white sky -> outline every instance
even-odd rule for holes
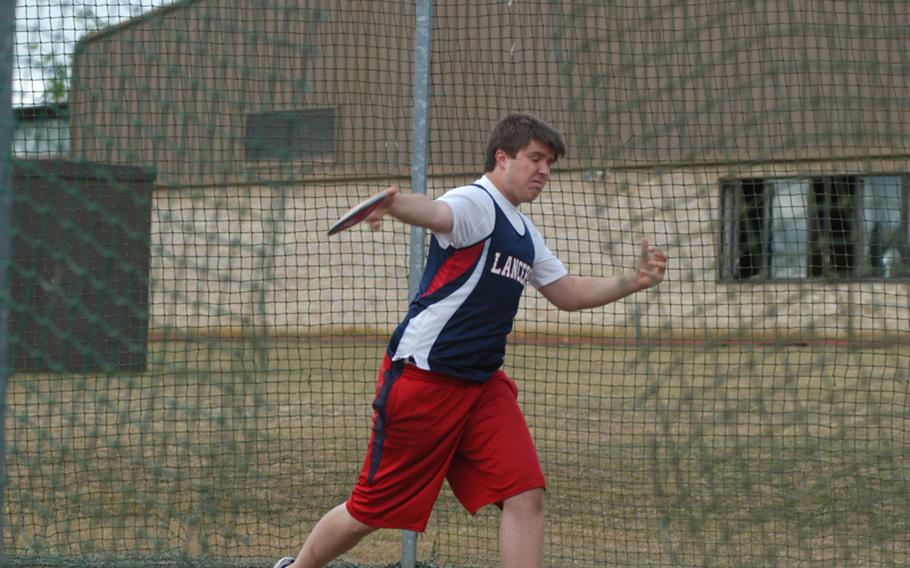
[[[47,79],[52,76],[54,61],[69,68],[71,55],[78,40],[86,34],[141,14],[173,2],[173,0],[17,0],[16,15],[16,56],[13,74],[13,106],[27,106],[41,103],[45,93]]]

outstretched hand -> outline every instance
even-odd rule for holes
[[[381,229],[382,219],[389,212],[393,200],[392,198],[399,193],[399,189],[395,186],[390,186],[382,192],[388,194],[389,198],[385,199],[380,205],[365,218],[365,221],[373,232]]]
[[[667,264],[668,258],[666,254],[655,246],[650,244],[649,240],[645,238],[641,243],[641,250],[636,269],[637,282],[641,289],[653,287],[663,281],[666,273]]]

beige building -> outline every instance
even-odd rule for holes
[[[646,235],[668,250],[673,262],[668,281],[658,289],[600,311],[555,315],[535,292],[527,295],[518,325],[522,331],[613,336],[646,335],[682,339],[745,334],[757,338],[871,338],[910,333],[910,296],[907,289],[910,192],[910,81],[907,74],[910,4],[870,3],[805,0],[805,11],[783,1],[757,4],[667,2],[664,11],[604,3],[463,2],[442,0],[433,3],[429,192],[434,195],[479,175],[486,132],[498,117],[513,110],[536,112],[564,131],[571,150],[542,199],[527,209],[552,247],[574,273],[611,273],[633,266],[639,238]],[[341,330],[384,334],[396,322],[406,302],[407,228],[391,225],[374,235],[360,227],[329,240],[324,232],[345,208],[392,182],[407,186],[410,178],[415,13],[413,3],[387,0],[345,2],[185,0],[82,40],[75,56],[71,109],[72,155],[85,160],[150,167],[157,172],[152,251],[152,328],[159,331],[198,328],[225,333],[319,334]]]

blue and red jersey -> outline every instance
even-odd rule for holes
[[[535,250],[535,235],[539,246],[543,246],[538,233],[522,214],[517,217],[523,226],[517,227],[487,188],[475,183],[476,191],[484,192],[492,204],[495,215],[492,231],[484,238],[467,246],[442,246],[436,235],[432,235],[428,251],[427,262],[417,294],[413,298],[406,316],[393,333],[388,348],[388,353],[392,360],[405,360],[420,368],[475,381],[484,382],[503,365],[507,336],[511,331],[525,285],[531,276],[540,252]]]

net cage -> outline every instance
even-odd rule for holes
[[[486,135],[501,116],[521,110],[544,118],[564,135],[568,148],[539,199],[522,207],[572,274],[607,277],[634,269],[642,237],[660,246],[671,257],[667,278],[659,286],[600,308],[563,313],[528,285],[505,357],[547,477],[545,561],[548,567],[655,566],[905,566],[910,564],[910,405],[910,212],[910,4],[901,1],[435,0],[432,9],[428,96],[416,97],[417,2],[295,0],[17,1],[11,78],[12,120],[0,126],[13,147],[9,181],[3,179],[9,246],[0,298],[9,315],[6,343],[2,546],[5,565],[264,566],[296,550],[320,516],[349,496],[369,440],[376,375],[390,333],[406,311],[412,238],[420,240],[403,223],[387,222],[376,233],[359,226],[328,239],[325,232],[348,207],[392,184],[411,190],[416,108],[427,107],[426,192],[432,198],[481,176]],[[497,566],[499,511],[491,506],[470,517],[445,486],[425,532],[416,539],[418,566],[454,568]],[[401,533],[379,530],[332,566],[393,566],[401,561]]]

